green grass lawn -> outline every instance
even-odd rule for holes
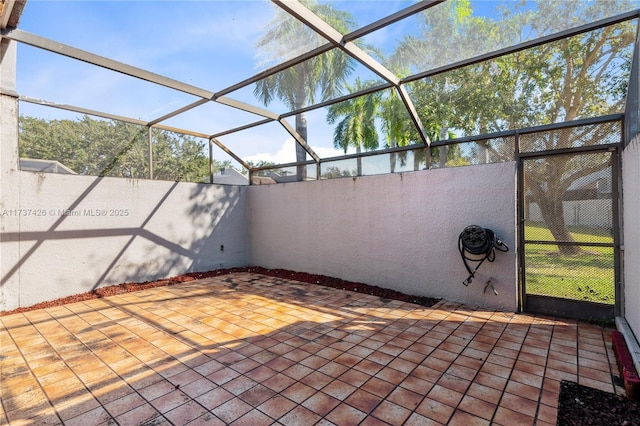
[[[561,255],[556,245],[526,244],[525,252],[526,282],[526,294],[544,295],[564,298],[610,304],[614,303],[615,290],[614,279],[614,250],[610,247],[582,247],[581,253],[576,256]],[[569,229],[575,241],[584,242],[613,243],[613,239],[608,230],[582,228]],[[526,225],[524,238],[529,239],[553,241],[553,237],[547,228],[541,225]]]

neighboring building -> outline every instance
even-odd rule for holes
[[[77,173],[61,163],[57,161],[53,160],[31,159],[24,158],[20,158],[19,165],[20,163],[20,170],[24,171],[39,172],[53,173],[66,174],[77,174]]]
[[[564,219],[567,226],[610,227],[612,222],[612,211],[611,202],[612,192],[611,171],[609,167],[578,179],[568,188],[563,197],[563,203]],[[527,220],[531,222],[544,222],[539,206],[532,202],[528,204]]]
[[[222,168],[219,172],[215,173],[213,179],[213,183],[217,184],[230,185],[248,185],[249,183],[248,178],[241,173],[236,170],[232,168]]]

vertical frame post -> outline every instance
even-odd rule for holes
[[[153,146],[152,127],[148,125],[147,129],[148,141],[148,151],[149,173],[149,179],[152,180],[154,179],[153,160]]]
[[[212,184],[214,183],[214,164],[213,147],[213,143],[211,139],[209,139],[209,144],[208,142],[209,150],[209,183]]]

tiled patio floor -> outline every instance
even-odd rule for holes
[[[560,380],[566,379],[614,393],[612,374],[617,372],[609,338],[610,330],[587,324],[483,310],[442,302],[431,308],[355,293],[247,273],[241,273],[1,317],[1,421],[13,424],[121,425],[156,424],[312,425],[441,424],[555,424]]]

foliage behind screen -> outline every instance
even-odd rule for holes
[[[120,177],[133,178],[150,178],[149,159],[149,141],[146,127],[118,121],[94,119],[86,115],[78,120],[61,119],[51,120],[20,115],[19,124],[19,150],[21,158],[39,159],[57,161],[81,175]],[[164,180],[199,182],[208,181],[209,171],[209,156],[206,142],[186,135],[152,128],[153,160],[153,179]],[[216,162],[214,170],[225,166]]]

